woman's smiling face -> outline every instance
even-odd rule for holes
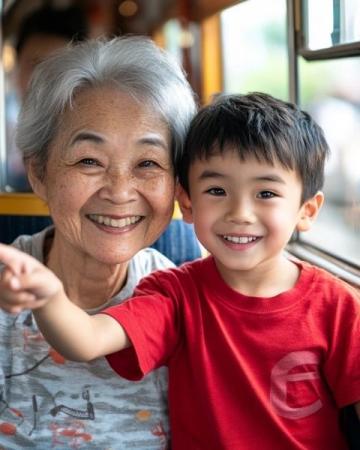
[[[174,201],[174,175],[171,158],[169,130],[165,123],[147,107],[113,87],[101,87],[84,90],[77,95],[72,109],[65,112],[57,134],[50,147],[45,179],[41,182],[32,176],[35,192],[47,202],[56,228],[57,241],[104,264],[115,264],[128,261],[141,249],[153,243],[163,231],[172,216]]]

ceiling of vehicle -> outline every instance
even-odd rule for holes
[[[73,4],[79,5],[84,10],[92,24],[99,27],[98,33],[121,34],[129,33],[142,34],[149,34],[169,17],[176,14],[177,0],[64,0],[55,0],[51,1],[33,0],[30,2],[27,0],[3,0],[2,20],[3,32],[5,36],[15,33],[19,25],[25,16],[41,6],[45,4],[50,4],[55,8],[65,8]]]
[[[131,33],[149,35],[169,18],[176,17],[186,20],[199,20],[237,2],[232,0],[117,0],[3,0],[2,23],[4,37],[15,34],[21,20],[33,10],[45,4],[49,4],[58,8],[65,8],[70,5],[75,4],[83,8],[89,18],[98,28],[98,34],[108,33],[113,35]]]

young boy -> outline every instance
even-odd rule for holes
[[[347,448],[339,426],[339,408],[353,403],[360,415],[360,300],[354,289],[322,270],[305,263],[288,259],[283,251],[294,230],[305,231],[309,229],[323,203],[322,187],[324,164],[328,149],[321,130],[308,115],[292,105],[263,94],[256,94],[220,97],[211,105],[202,109],[192,123],[179,172],[180,184],[179,200],[185,220],[194,223],[197,236],[211,256],[177,268],[152,274],[141,282],[136,292],[137,297],[98,315],[89,316],[68,300],[58,279],[38,262],[12,248],[0,246],[0,259],[6,264],[1,283],[0,305],[12,313],[27,307],[34,308],[37,320],[47,340],[67,358],[86,361],[106,354],[111,365],[120,375],[135,381],[161,364],[169,367],[169,395],[173,450],[187,449],[340,450]]]

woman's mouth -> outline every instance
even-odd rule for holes
[[[97,214],[89,214],[87,217],[92,221],[98,224],[103,225],[104,225],[115,228],[124,228],[130,225],[132,225],[141,221],[143,217],[138,215],[125,217],[118,219],[116,219],[110,216],[108,216]]]

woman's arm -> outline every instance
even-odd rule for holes
[[[18,313],[24,309],[32,308],[39,327],[47,341],[67,359],[79,361],[88,361],[98,357],[118,351],[130,345],[129,340],[123,328],[112,318],[104,314],[90,316],[70,301],[64,291],[62,283],[53,273],[34,258],[9,246],[0,244],[0,261],[6,266],[1,274],[0,287],[0,307],[11,313]]]

